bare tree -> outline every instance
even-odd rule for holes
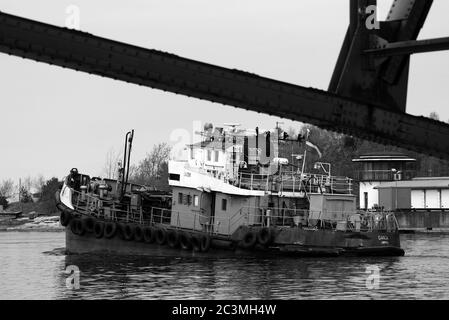
[[[132,179],[137,176],[138,172],[138,166],[134,164],[131,164],[129,168],[129,177]]]
[[[32,185],[36,190],[38,193],[42,193],[42,189],[46,182],[46,181],[43,175],[41,174],[40,173],[37,177],[32,180]]]
[[[14,182],[10,179],[8,180],[3,180],[0,184],[0,197],[9,198],[13,196],[14,194]]]
[[[156,186],[163,185],[168,183],[168,178],[166,182],[166,176],[168,177],[168,168],[167,164],[170,156],[171,148],[167,143],[159,143],[153,147],[152,151],[141,161],[139,163],[133,170],[133,175],[130,174],[132,180],[137,183]]]
[[[434,120],[438,120],[440,119],[438,113],[434,112],[431,112],[429,116],[429,118]]]
[[[33,185],[33,178],[32,180],[31,176],[28,176],[23,179],[21,179],[21,188],[23,188],[27,191],[29,192],[31,189]]]
[[[120,152],[116,152],[114,148],[110,148],[106,155],[105,166],[104,164],[103,174],[106,178],[110,179],[114,179],[117,178],[118,166],[118,164],[121,159],[122,155]]]

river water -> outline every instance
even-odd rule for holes
[[[449,235],[401,235],[402,246],[406,251],[406,256],[389,258],[275,258],[239,257],[205,258],[200,256],[184,258],[172,257],[133,257],[94,255],[64,255],[65,238],[63,232],[0,232],[0,299],[390,299],[449,299]],[[75,289],[67,283],[66,267],[73,265],[79,267],[79,288]]]

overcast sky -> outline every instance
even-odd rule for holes
[[[144,157],[154,144],[170,140],[170,136],[181,129],[192,132],[193,121],[212,122],[217,125],[227,122],[239,122],[245,127],[274,128],[276,121],[283,121],[286,127],[300,127],[297,123],[238,109],[87,74],[11,56],[0,54],[1,121],[0,126],[0,180],[42,174],[47,178],[54,176],[61,178],[73,167],[92,175],[100,174],[109,148],[121,149],[126,131],[136,129],[132,158],[135,162]],[[61,26],[65,24],[67,7],[73,3],[80,8],[81,30],[104,37],[148,48],[156,49],[221,66],[244,70],[264,76],[309,87],[327,88],[348,24],[348,0],[279,0],[151,0],[131,1],[0,0],[1,11]],[[449,52],[415,55],[412,59],[409,90],[408,113],[425,116],[435,110],[444,122],[449,119]],[[420,38],[449,36],[449,0],[436,0]],[[392,0],[383,0],[379,3],[381,19],[385,15]]]

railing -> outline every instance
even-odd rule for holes
[[[268,207],[266,208],[249,207],[245,207],[241,209],[242,214],[246,217],[242,220],[244,220],[246,225],[258,225],[264,227],[270,227],[275,226],[284,227],[288,227],[304,225],[304,226],[308,225],[309,216],[311,212],[308,210],[299,209],[279,208]]]
[[[213,177],[219,180],[233,185],[239,188],[254,191],[281,192],[289,192],[296,193],[300,192],[315,193],[340,194],[352,194],[353,189],[352,179],[344,177],[339,177],[316,174],[302,174],[295,172],[284,172],[276,175],[268,174],[260,174],[239,172],[235,179],[229,179],[224,172],[208,172],[206,169],[198,167],[190,167],[188,170]]]
[[[296,173],[283,173],[279,175],[266,175],[243,173],[239,173],[237,186],[244,189],[261,191],[282,192],[290,192],[295,193],[299,192],[314,193],[341,194],[352,194],[352,179],[343,177],[337,177],[315,174],[303,174],[303,175]]]
[[[251,190],[265,191],[269,191],[270,189],[270,175],[251,174],[245,173],[239,173],[238,182],[238,187],[241,188]]]
[[[158,225],[169,225],[177,229],[189,229],[206,232],[212,234],[231,235],[238,227],[242,226],[277,227],[296,227],[316,229],[325,229],[335,231],[348,231],[361,232],[384,231],[396,231],[400,227],[393,213],[378,213],[366,215],[358,213],[349,214],[345,213],[348,218],[342,219],[326,219],[321,217],[332,215],[332,212],[313,212],[308,210],[280,208],[266,208],[244,207],[231,217],[219,219],[202,215],[198,213],[173,211],[168,209],[152,208],[151,219],[143,224]],[[223,225],[224,229],[220,233],[220,225]],[[343,212],[334,212],[339,216]],[[171,217],[169,221],[165,220],[167,216]],[[282,214],[274,214],[277,212],[282,212]]]
[[[355,172],[356,180],[361,181],[394,181],[396,176],[394,172],[390,170],[360,170]],[[400,173],[399,180],[410,180],[416,176],[416,171],[412,170],[405,170]]]
[[[222,219],[201,214],[200,212],[182,211],[174,211],[170,209],[166,209],[153,207],[150,214],[150,218],[144,222],[144,224],[153,225],[166,225],[176,229],[186,229],[200,231],[212,234],[219,234],[228,235],[230,232],[225,233],[220,231],[220,226],[225,225],[230,219]]]
[[[317,229],[327,229],[335,231],[341,231],[370,232],[375,230],[380,231],[393,231],[398,230],[399,226],[394,214],[385,212],[377,213],[355,212],[351,214],[346,212],[315,212],[307,210],[282,208],[266,208],[246,207],[239,210],[240,217],[230,222],[231,229],[238,225],[269,227],[297,227]],[[347,216],[343,219],[328,219],[324,218],[334,215],[337,216]]]
[[[355,212],[351,214],[344,212],[317,212],[301,209],[266,207],[244,207],[240,209],[233,215],[226,218],[219,218],[197,212],[188,211],[184,212],[163,208],[152,207],[149,211],[144,211],[142,207],[121,204],[114,200],[101,198],[95,195],[77,192],[72,189],[73,197],[73,205],[78,213],[93,216],[97,218],[113,221],[155,226],[160,225],[176,229],[194,230],[213,234],[230,236],[237,228],[243,225],[250,226],[273,227],[297,227],[319,229],[327,229],[337,231],[356,231],[360,232],[378,230],[394,231],[398,229],[398,224],[394,215],[387,212]],[[333,214],[337,216],[346,216],[346,219],[325,219]]]
[[[229,225],[229,219],[214,217],[202,214],[201,212],[182,211],[174,211],[170,209],[153,207],[145,212],[141,206],[125,205],[111,199],[100,198],[98,195],[83,193],[70,189],[72,193],[73,205],[77,212],[83,215],[87,215],[106,220],[118,222],[135,223],[143,225],[161,225],[177,229],[186,229],[200,231],[212,234],[230,234],[229,229],[225,232],[219,232],[221,225]]]
[[[129,204],[124,204],[111,198],[104,197],[100,197],[100,195],[77,191],[70,189],[72,193],[72,203],[77,212],[84,214],[93,216],[107,220],[122,222],[132,222],[143,223],[144,219],[144,213],[142,207]]]

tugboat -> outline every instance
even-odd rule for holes
[[[309,141],[309,132],[292,140],[279,128],[268,130],[240,129],[238,125],[229,125],[215,128],[209,123],[201,134],[201,141],[188,146],[188,159],[169,161],[169,183],[172,192],[159,191],[151,187],[129,183],[129,161],[134,131],[129,131],[126,137],[123,162],[118,170],[117,179],[103,179],[82,174],[74,167],[66,178],[61,190],[56,193],[57,206],[61,213],[61,224],[66,227],[66,249],[68,253],[105,252],[120,254],[140,254],[144,255],[165,254],[175,255],[239,253],[247,254],[309,256],[403,256],[405,251],[401,248],[397,221],[393,213],[357,211],[356,198],[352,191],[353,182],[350,178],[331,176],[331,164],[318,162],[314,164],[312,172],[306,172],[307,149],[312,148],[319,152],[319,148]],[[279,158],[279,145],[288,141],[305,147],[301,155],[292,155],[292,163],[286,158]]]

